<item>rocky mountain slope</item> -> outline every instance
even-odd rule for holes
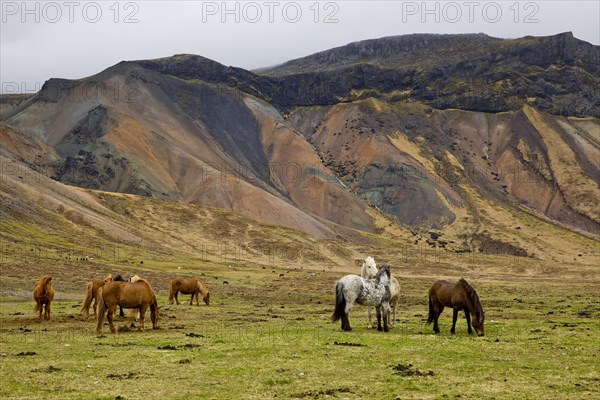
[[[321,239],[344,238],[361,242],[375,236],[404,239],[408,244],[449,250],[538,256],[548,248],[569,258],[571,254],[556,243],[589,243],[600,235],[600,216],[597,202],[600,192],[600,94],[600,49],[566,34],[549,37],[506,40],[480,35],[409,35],[353,43],[255,73],[223,65],[199,56],[181,55],[155,60],[122,62],[94,76],[78,80],[51,79],[34,97],[3,100],[0,150],[5,160],[65,184],[96,190],[126,193],[184,203],[224,208],[270,224],[285,225]]]

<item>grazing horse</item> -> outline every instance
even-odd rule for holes
[[[464,310],[467,322],[469,335],[473,333],[471,326],[471,317],[473,322],[473,326],[479,336],[484,336],[484,323],[485,315],[477,294],[473,288],[468,284],[466,280],[461,278],[457,283],[452,283],[442,280],[435,282],[429,291],[429,311],[427,324],[434,323],[433,329],[436,334],[441,332],[438,325],[438,319],[445,306],[453,308],[453,321],[451,330],[451,334],[455,335],[455,327],[459,310]]]
[[[51,285],[52,276],[48,275],[43,275],[37,283],[34,289],[33,294],[34,299],[36,302],[35,311],[40,313],[38,319],[42,321],[42,310],[44,307],[44,319],[50,320],[51,308],[51,303],[54,297],[54,291]]]
[[[96,318],[97,314],[98,290],[106,283],[112,281],[125,281],[125,279],[120,275],[113,277],[112,274],[108,274],[103,280],[98,280],[91,282],[87,283],[86,293],[86,297],[83,305],[80,311],[80,314],[85,314],[86,319],[89,318],[89,311],[92,301],[94,301],[93,306],[94,317]],[[122,307],[120,307],[120,316],[123,317],[124,313]]]
[[[198,293],[202,294],[204,303],[209,306],[210,300],[210,293],[202,280],[193,278],[189,279],[185,279],[178,276],[169,282],[169,293],[168,304],[173,304],[173,299],[175,299],[177,305],[179,305],[178,295],[179,291],[183,294],[191,294],[190,305],[192,305],[195,296],[196,301],[196,305],[199,305]]]
[[[364,261],[362,265],[361,272],[361,277],[364,279],[374,279],[378,271],[375,261],[372,256],[368,256]],[[370,329],[372,328],[371,315],[371,306],[367,306],[368,316],[368,328]]]
[[[115,328],[113,322],[113,317],[117,305],[131,309],[138,309],[140,316],[140,325],[139,330],[144,330],[145,311],[150,307],[152,325],[154,329],[158,329],[158,323],[159,309],[155,293],[148,282],[140,278],[135,282],[120,282],[116,281],[108,282],[98,290],[99,308],[97,322],[97,332],[100,333],[103,321],[106,314],[110,327],[111,332],[115,334]]]
[[[344,331],[351,331],[348,315],[350,310],[355,302],[367,306],[372,305],[376,306],[376,310],[378,325],[378,331],[382,330],[381,320],[383,308],[383,330],[387,332],[389,329],[388,324],[389,302],[391,297],[390,286],[390,269],[388,265],[384,265],[377,273],[374,279],[368,280],[356,275],[347,275],[340,279],[336,284],[336,305],[332,317],[332,321],[335,322],[341,319],[341,326]]]

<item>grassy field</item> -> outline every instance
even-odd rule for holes
[[[157,290],[161,306],[160,330],[131,331],[132,318],[116,319],[120,332],[112,336],[106,325],[98,336],[93,319],[86,320],[78,314],[83,298],[83,281],[72,276],[73,269],[55,267],[56,299],[51,322],[38,322],[32,312],[33,302],[28,291],[31,279],[17,279],[17,263],[2,272],[16,290],[3,292],[0,304],[0,398],[81,398],[98,399],[199,398],[232,399],[271,398],[492,399],[588,399],[600,397],[600,306],[597,269],[591,266],[542,266],[534,260],[492,257],[458,267],[425,259],[397,264],[395,271],[403,288],[396,327],[387,333],[367,329],[366,309],[357,305],[349,317],[354,330],[347,334],[330,321],[334,301],[333,284],[345,271],[293,266],[259,265],[187,262],[188,267],[178,271],[175,263],[162,262],[124,270],[145,275]],[[486,337],[468,337],[462,313],[455,338],[449,334],[451,314],[447,309],[440,319],[442,334],[433,336],[431,326],[426,326],[426,291],[436,278],[456,278],[462,275],[469,279],[478,292],[486,314]],[[176,274],[201,276],[211,289],[211,306],[166,305],[166,281]],[[91,262],[82,264],[81,270],[101,275],[106,271]],[[357,272],[350,265],[346,272]]]

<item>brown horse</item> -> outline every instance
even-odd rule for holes
[[[85,318],[89,318],[89,310],[91,306],[92,300],[94,301],[93,306],[94,318],[97,314],[97,308],[98,296],[97,298],[98,291],[104,284],[113,280],[112,274],[108,274],[103,280],[98,280],[87,283],[86,293],[86,297],[83,305],[80,311],[80,314],[85,314]]]
[[[39,313],[39,320],[42,320],[42,310],[44,307],[44,319],[50,320],[51,308],[51,303],[54,297],[54,291],[51,285],[52,276],[48,275],[44,275],[37,283],[34,289],[33,294],[34,299],[36,302],[35,311]]]
[[[459,311],[464,310],[468,327],[468,332],[471,336],[473,332],[471,326],[471,317],[473,322],[473,326],[479,336],[484,336],[484,323],[485,315],[477,294],[473,288],[462,277],[456,284],[441,280],[433,284],[429,291],[429,311],[427,324],[434,323],[434,333],[440,333],[438,319],[445,306],[453,308],[453,322],[451,330],[451,334],[455,335],[455,327]]]
[[[89,318],[89,311],[92,301],[94,301],[93,308],[94,318],[96,318],[97,314],[98,290],[106,283],[112,281],[125,281],[125,279],[120,275],[113,277],[112,274],[108,274],[103,280],[98,280],[91,282],[87,283],[86,293],[86,297],[83,305],[81,309],[80,314],[85,314],[85,318]],[[122,307],[120,307],[120,316],[123,317],[124,313]]]
[[[169,282],[169,293],[168,304],[173,304],[173,298],[179,306],[178,293],[180,292],[183,294],[191,294],[190,305],[192,305],[195,296],[196,301],[196,305],[199,305],[198,293],[202,294],[205,304],[209,306],[210,300],[210,293],[202,280],[193,278],[189,279],[178,277]]]
[[[111,332],[115,334],[115,328],[113,322],[113,316],[116,310],[117,305],[130,309],[138,309],[140,317],[140,325],[139,330],[144,330],[145,311],[150,307],[152,325],[154,330],[158,328],[158,323],[159,309],[155,293],[148,282],[142,278],[133,283],[116,281],[108,282],[98,290],[99,307],[97,321],[97,332],[100,333],[104,318],[106,314],[110,327]]]

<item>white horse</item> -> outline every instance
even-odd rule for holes
[[[392,311],[393,317],[390,313],[390,318],[391,320],[387,323],[391,326],[396,327],[396,312],[398,301],[399,301],[400,287],[398,280],[392,276],[391,279],[390,290],[391,294],[390,305]],[[365,279],[373,279],[376,275],[378,271],[375,261],[372,257],[368,256],[364,261],[361,270],[361,277]],[[371,312],[371,306],[367,306],[368,312],[368,328],[371,329],[372,327]]]
[[[376,306],[376,312],[378,324],[378,330],[388,331],[388,316],[390,309],[389,301],[391,297],[390,286],[390,271],[388,265],[384,265],[377,273],[374,279],[368,280],[356,275],[347,275],[340,279],[336,284],[336,302],[335,309],[332,316],[332,321],[336,322],[341,319],[341,328],[346,331],[351,331],[348,315],[355,302],[362,305],[371,306]],[[383,308],[383,329],[381,324],[382,310]]]
[[[374,258],[369,255],[364,261],[362,265],[361,272],[361,277],[364,279],[374,279],[378,271]],[[368,328],[370,329],[372,328],[371,315],[371,306],[367,306],[368,316]]]

